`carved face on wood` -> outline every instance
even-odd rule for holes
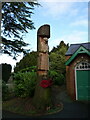
[[[45,26],[41,26],[38,31],[37,34],[37,44],[38,58],[38,74],[41,75],[47,75],[47,71],[49,70],[49,57],[48,53],[49,49],[48,44],[48,40],[50,37],[50,26],[48,25],[43,25]]]
[[[46,45],[47,43],[48,45],[48,39],[49,38],[45,37],[43,39]]]
[[[38,51],[41,52],[48,52],[48,38],[44,38],[40,37],[39,40]]]

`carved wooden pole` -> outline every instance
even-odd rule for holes
[[[48,25],[44,25],[40,27],[37,32],[37,47],[38,57],[38,61],[37,68],[38,68],[37,72],[38,78],[37,76],[38,81],[37,79],[37,85],[35,90],[35,94],[33,100],[33,102],[36,108],[39,109],[44,109],[48,106],[50,106],[51,102],[51,90],[48,86],[48,88],[44,88],[40,86],[40,82],[44,79],[48,79],[47,72],[48,74],[49,66],[49,62],[48,47],[48,40],[50,37],[50,26]]]
[[[45,77],[47,77],[47,73],[49,69],[49,60],[48,51],[49,53],[48,46],[48,40],[50,37],[50,26],[48,25],[44,25],[42,26],[38,29],[37,36],[37,44],[38,58],[38,75]]]

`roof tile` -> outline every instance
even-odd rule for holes
[[[65,55],[67,56],[70,55],[74,54],[80,46],[82,46],[86,48],[86,49],[90,51],[90,42],[86,43],[82,43],[78,44],[71,44],[68,50]]]

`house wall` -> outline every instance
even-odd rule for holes
[[[76,89],[75,86],[76,88],[75,83],[75,67],[79,62],[84,61],[89,61],[90,63],[90,59],[88,55],[86,54],[78,54],[78,56],[68,65],[70,66],[66,66],[66,79],[67,91],[70,96],[73,100],[76,100]],[[65,56],[67,57],[69,56]],[[67,59],[68,59],[69,58],[67,58]]]
[[[66,60],[67,60],[72,56],[66,56]]]

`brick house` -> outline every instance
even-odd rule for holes
[[[90,90],[90,42],[86,43],[76,44],[71,44],[68,50],[65,55],[66,57],[66,64],[65,62],[66,68],[66,79],[67,91],[71,98],[74,100],[83,101],[81,100],[85,101],[90,100],[90,92],[89,94]]]

